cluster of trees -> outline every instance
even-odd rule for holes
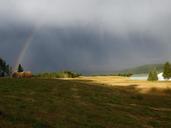
[[[17,70],[17,71],[13,73],[12,68],[13,67],[10,67],[1,57],[0,59],[0,77],[7,77],[15,75],[17,77],[24,77],[21,75],[30,75],[30,76],[32,75],[31,72],[24,72],[24,69],[21,64],[18,65]],[[75,73],[70,71],[63,71],[61,72],[47,73],[43,73],[36,75],[36,77],[45,78],[73,78],[78,77],[82,74]]]
[[[0,77],[10,76],[12,73],[12,67],[11,67],[5,62],[6,61],[1,58],[0,59]]]
[[[130,77],[134,74],[130,73],[113,73],[115,74],[111,73],[113,74],[95,74],[90,76],[117,76],[126,77]]]
[[[11,66],[8,65],[10,64],[7,64],[5,60],[1,58],[0,59],[0,77],[7,77],[12,76],[13,70]],[[23,72],[24,70],[22,66],[21,65],[20,63],[17,70],[17,72]]]
[[[80,76],[81,74],[76,73],[69,71],[61,71],[63,72],[59,72],[47,73],[43,73],[36,75],[37,77],[44,78],[75,78]]]
[[[132,73],[120,73],[115,75],[118,76],[129,77],[133,75]]]
[[[171,64],[168,62],[166,62],[164,66],[163,73],[163,75],[164,79],[169,80],[171,77]],[[154,70],[150,71],[148,78],[148,81],[157,81],[158,79],[158,74],[156,69],[152,69]]]

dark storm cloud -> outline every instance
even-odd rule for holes
[[[6,1],[0,0],[0,15],[1,19],[0,26],[0,54],[12,64],[14,64],[16,59],[19,55],[21,49],[33,28],[37,28],[30,46],[27,50],[24,58],[22,61],[27,70],[32,70],[36,72],[41,71],[52,71],[57,70],[70,69],[82,72],[110,72],[124,68],[131,67],[138,65],[150,63],[160,63],[164,61],[171,60],[170,52],[171,48],[170,37],[171,29],[170,25],[171,19],[171,12],[170,8],[171,4],[170,0],[107,0],[109,1],[101,0],[28,0],[30,1],[22,0],[14,0]]]

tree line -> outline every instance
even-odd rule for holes
[[[64,72],[48,73],[42,73],[37,75],[37,77],[50,78],[62,78],[64,77],[68,78],[72,78],[80,76],[80,74],[68,71],[62,71]],[[7,64],[6,61],[1,58],[0,59],[0,77],[11,76],[13,71],[12,72],[12,67]],[[168,62],[167,61],[164,65],[163,70],[163,78],[167,80],[171,79],[171,64]],[[156,69],[154,67],[154,69],[150,71],[148,77],[148,81],[157,81],[158,79],[158,73]],[[23,72],[24,70],[24,69],[21,64],[19,64],[17,70],[17,72]],[[128,77],[132,75],[132,74],[127,73],[129,74],[117,74],[117,76],[124,76]]]
[[[13,72],[12,67],[7,64],[6,61],[1,58],[0,59],[0,77],[9,77],[14,75],[12,74],[21,75],[21,73],[23,73],[27,74],[29,72],[24,72],[24,69],[22,65],[20,64],[18,65],[17,70],[18,71]],[[68,71],[63,71],[61,72],[56,72],[52,73],[50,72],[46,73],[42,73],[35,75],[35,77],[46,78],[74,78],[79,76],[82,75],[74,72]],[[19,77],[21,76],[16,76]]]
[[[0,77],[7,77],[12,76],[13,70],[12,68],[9,64],[8,65],[4,59],[0,58]],[[24,68],[20,65],[22,64],[19,64],[17,70],[17,72],[23,72],[24,70]]]
[[[8,66],[10,65],[6,63],[5,60],[4,61],[1,57],[0,60],[0,77],[10,76],[12,73],[12,67]]]
[[[59,72],[55,72],[47,73],[49,72],[37,74],[35,77],[44,78],[50,78],[48,79],[55,78],[75,78],[80,76],[81,74],[76,73],[71,71],[63,71]]]
[[[164,65],[163,70],[163,77],[166,81],[167,80],[171,79],[171,64],[168,62],[167,61]],[[149,72],[148,79],[148,81],[157,81],[158,79],[158,74],[156,69],[153,69],[153,70]]]

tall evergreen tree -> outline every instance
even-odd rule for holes
[[[0,77],[9,76],[10,74],[9,75],[9,70],[10,66],[6,64],[6,63],[1,57],[0,59]]]
[[[19,64],[18,68],[18,72],[23,72],[24,70],[21,64]]]
[[[168,62],[166,62],[164,66],[163,77],[166,79],[170,79],[171,77],[171,64]]]
[[[157,81],[158,79],[158,75],[156,69],[152,69],[154,70],[150,71],[148,78],[148,81]]]

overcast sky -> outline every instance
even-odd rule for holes
[[[17,59],[21,52],[23,47],[31,32],[33,37],[32,36],[31,42],[22,59],[21,62],[27,70],[31,70],[36,72],[43,71],[53,71],[66,69],[70,69],[82,72],[109,72],[145,64],[157,63],[161,63],[165,61],[171,60],[171,11],[171,0],[0,0],[0,55],[8,61],[11,65],[15,65]]]

